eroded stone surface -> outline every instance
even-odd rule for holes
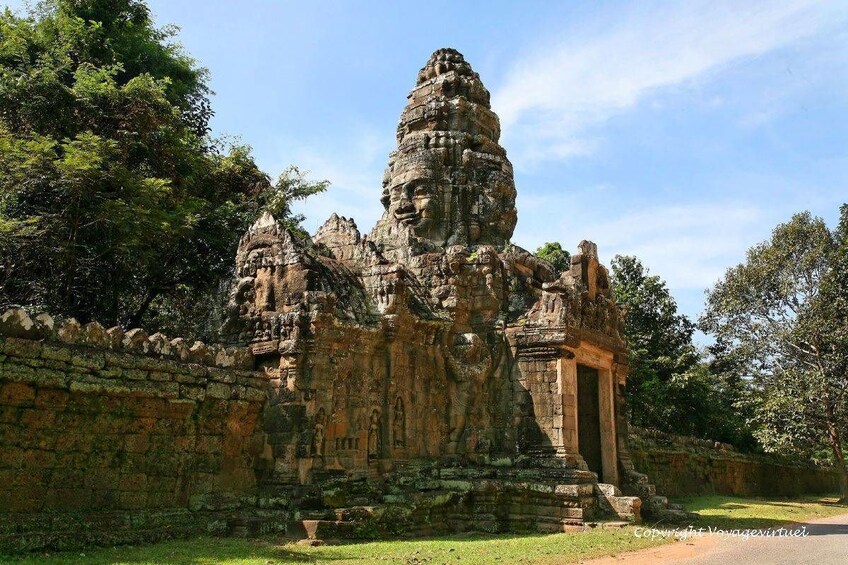
[[[362,235],[352,219],[333,215],[312,239],[300,239],[269,215],[262,216],[241,238],[224,330],[228,346],[192,342],[142,330],[58,321],[14,307],[0,316],[0,549],[68,548],[91,543],[135,542],[196,533],[258,534],[283,531],[313,537],[349,537],[466,531],[567,530],[604,515],[638,521],[641,511],[664,520],[681,514],[632,466],[621,397],[628,370],[619,311],[612,298],[609,277],[592,242],[581,242],[568,270],[558,274],[547,262],[508,242],[515,224],[515,193],[511,166],[498,142],[499,126],[479,77],[455,50],[438,50],[421,71],[398,128],[398,150],[391,155],[382,193],[387,211],[369,235]],[[722,466],[721,476],[788,475],[748,460]],[[577,411],[587,374],[598,381],[594,421]],[[652,459],[639,444],[636,454],[646,466],[701,467],[666,454]],[[600,458],[586,457],[578,427],[596,423]]]
[[[401,116],[397,131],[398,148],[391,154],[383,181],[382,203],[387,210],[372,232],[372,239],[381,243],[391,256],[415,253],[420,245],[425,249],[442,250],[451,245],[485,244],[504,245],[511,238],[517,219],[515,207],[516,192],[512,168],[504,150],[498,143],[500,132],[499,120],[490,107],[489,94],[477,74],[458,52],[452,49],[437,50],[419,73],[416,86],[408,97],[408,103]]]
[[[549,493],[548,505],[573,509],[570,520],[582,520],[582,510],[595,506],[592,489],[582,494],[555,487],[597,482],[597,475],[616,485],[633,475],[621,429],[621,390],[627,375],[626,351],[621,333],[621,315],[612,297],[608,272],[600,263],[594,243],[582,242],[569,270],[558,274],[548,263],[509,242],[516,220],[513,169],[499,143],[500,127],[479,76],[456,50],[436,51],[421,71],[398,124],[398,149],[390,155],[381,193],[386,212],[367,236],[362,234],[353,220],[333,214],[310,241],[298,239],[268,214],[260,218],[241,240],[224,331],[231,342],[247,343],[275,390],[266,416],[276,464],[269,485],[324,484],[328,477],[367,478],[397,482],[420,463],[501,467],[486,484],[459,477],[470,493],[494,492],[504,505],[522,490],[507,486],[523,478],[536,491]],[[604,466],[590,471],[577,446],[576,377],[578,363],[598,369],[600,436]]]

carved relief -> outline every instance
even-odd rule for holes
[[[374,409],[371,415],[368,430],[368,460],[374,460],[380,458],[382,455],[382,444],[381,421],[381,416],[379,410]]]
[[[402,397],[398,397],[395,403],[393,418],[393,422],[392,435],[395,448],[402,448],[406,447],[406,413]]]
[[[324,454],[325,428],[325,413],[323,408],[320,408],[315,419],[315,425],[313,433],[312,450],[312,455],[316,457],[322,457]]]
[[[354,473],[383,472],[392,465],[368,465],[393,455],[405,460],[443,456],[474,461],[499,451],[513,457],[564,433],[561,383],[557,382],[557,362],[583,340],[619,354],[625,351],[621,335],[622,316],[614,302],[607,270],[600,264],[594,243],[582,241],[568,271],[560,273],[535,255],[509,243],[517,219],[512,167],[499,143],[500,127],[479,76],[456,50],[438,50],[424,66],[400,118],[397,149],[389,156],[381,197],[385,212],[369,235],[362,235],[353,220],[333,214],[311,240],[296,236],[266,213],[241,238],[223,333],[233,342],[248,343],[275,388],[274,399],[288,417],[274,423],[275,452],[325,458],[336,469]]]

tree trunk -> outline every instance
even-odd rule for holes
[[[848,470],[846,466],[842,442],[838,427],[833,420],[834,413],[832,406],[828,406],[827,412],[828,414],[828,433],[830,440],[834,458],[834,462],[839,478],[840,498],[839,502],[843,504],[848,503]]]
[[[144,300],[136,312],[129,317],[127,325],[132,328],[140,326],[142,318],[146,313],[154,299],[159,296],[160,292],[157,288],[152,288],[148,293]]]

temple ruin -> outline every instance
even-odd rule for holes
[[[642,515],[681,515],[632,467],[622,391],[628,375],[628,354],[622,334],[622,314],[612,298],[609,275],[592,243],[584,240],[564,273],[510,241],[517,221],[513,169],[499,141],[500,126],[479,76],[456,50],[440,49],[422,67],[397,127],[397,150],[390,155],[379,196],[386,211],[369,234],[361,233],[353,220],[334,215],[310,238],[290,231],[269,214],[262,215],[240,240],[220,344],[190,343],[137,329],[105,328],[11,308],[0,317],[0,549],[68,548],[93,543],[138,542],[203,532],[227,534],[289,532],[316,538],[473,531],[561,531],[600,519],[639,521]]]
[[[499,142],[500,126],[480,77],[455,49],[439,49],[420,71],[397,128],[397,150],[391,153],[382,184],[383,216],[369,234],[361,234],[354,221],[334,214],[311,239],[300,239],[267,213],[241,239],[224,331],[230,343],[247,344],[274,387],[265,419],[275,463],[265,483],[279,489],[361,480],[377,490],[357,502],[376,505],[388,491],[401,495],[443,490],[445,475],[468,490],[464,495],[499,506],[501,522],[540,522],[554,528],[607,514],[639,519],[640,498],[620,496],[619,487],[635,495],[654,496],[644,476],[636,473],[628,455],[622,393],[629,370],[621,314],[612,297],[608,271],[599,261],[595,244],[583,240],[567,271],[558,273],[545,261],[510,242],[517,219],[512,166]]]

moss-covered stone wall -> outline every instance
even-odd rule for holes
[[[80,326],[72,321],[54,329],[48,317],[39,322],[19,311],[0,319],[0,548],[17,549],[72,546],[79,543],[128,541],[231,528],[226,517],[256,503],[257,473],[264,463],[265,439],[260,416],[266,398],[264,377],[246,368],[253,365],[247,351],[192,345],[137,331],[104,330],[96,325]]]
[[[710,493],[743,496],[792,496],[834,492],[838,490],[838,479],[836,473],[826,468],[802,464],[771,456],[739,453],[728,445],[710,441],[669,435],[645,430],[632,430],[630,442],[630,452],[636,468],[648,475],[660,493],[669,496]]]

